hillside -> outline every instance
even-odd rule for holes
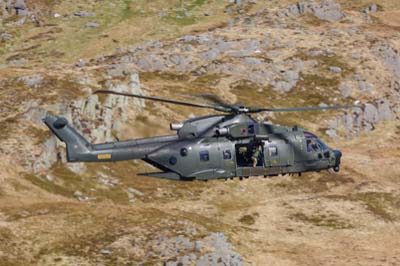
[[[318,1],[219,1],[213,0],[163,1],[125,0],[95,1],[54,0],[0,1],[0,265],[400,265],[400,241],[397,236],[400,226],[400,121],[400,5],[396,0]],[[186,100],[185,94],[212,93],[232,103],[238,102],[253,106],[286,107],[364,103],[365,107],[346,111],[258,114],[256,119],[289,126],[298,125],[315,133],[329,145],[343,152],[341,173],[309,173],[299,176],[257,177],[243,180],[175,182],[136,175],[154,169],[143,162],[133,161],[97,164],[66,164],[65,146],[52,135],[40,120],[47,112],[65,116],[83,135],[94,143],[170,134],[169,123],[211,113],[203,110],[146,101],[92,95],[99,88]]]

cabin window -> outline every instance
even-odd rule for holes
[[[181,156],[187,156],[188,152],[186,148],[181,148],[180,152]]]
[[[276,146],[269,146],[268,148],[269,156],[271,157],[278,156],[278,150]]]
[[[200,161],[209,161],[209,152],[207,151],[200,151]]]
[[[226,160],[231,160],[232,158],[231,151],[229,150],[224,150],[223,153],[223,159]]]
[[[177,158],[175,156],[171,156],[169,160],[169,162],[171,165],[175,165],[177,162]]]

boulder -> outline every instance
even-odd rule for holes
[[[374,89],[374,85],[370,83],[366,83],[366,82],[361,80],[359,81],[358,82],[358,86],[360,91],[363,92],[371,93]]]
[[[16,58],[18,59],[13,59],[9,61],[8,60],[8,64],[13,65],[22,65],[28,62],[29,61],[25,58]]]
[[[85,24],[85,27],[90,28],[95,28],[99,27],[99,23],[95,22],[89,22]]]
[[[37,88],[38,87],[43,83],[44,79],[44,77],[40,74],[33,74],[35,75],[25,76],[18,78],[18,82],[19,81],[23,82],[26,86],[33,88]]]
[[[26,5],[24,0],[16,0],[14,6],[15,9],[19,9],[23,10],[26,9]]]
[[[7,40],[11,40],[13,37],[14,36],[8,33],[1,33],[0,36],[0,40],[7,41]]]
[[[86,65],[86,61],[82,59],[79,59],[77,63],[75,63],[75,66],[78,67],[84,67]]]
[[[379,55],[387,69],[391,71],[396,77],[396,78],[400,78],[400,56],[397,50],[394,49],[388,45],[382,45],[376,49],[377,54]]]
[[[253,65],[257,65],[262,63],[262,60],[258,58],[252,57],[247,57],[242,60],[243,64],[252,66]]]
[[[379,120],[378,110],[377,109],[373,104],[368,103],[366,104],[365,105],[365,110],[364,108],[363,118],[366,122],[373,123],[377,123]]]
[[[378,120],[381,121],[390,120],[394,118],[394,115],[392,110],[391,109],[389,101],[386,99],[380,99],[377,104]]]
[[[202,53],[201,55],[200,53],[200,57],[204,60],[211,61],[217,59],[219,57],[220,53],[218,50],[215,49],[211,49],[207,51]]]
[[[78,11],[74,13],[74,16],[81,17],[94,17],[96,14],[92,12],[84,11]]]
[[[329,136],[329,137],[334,139],[338,137],[337,132],[335,129],[329,129],[324,132]]]
[[[342,70],[340,67],[332,66],[330,68],[329,66],[329,70],[334,73],[339,74],[343,71]]]
[[[368,13],[372,13],[377,12],[379,8],[378,7],[376,4],[371,4],[373,5],[370,5],[361,10],[361,12],[368,14]]]
[[[347,84],[342,82],[339,86],[339,90],[340,90],[342,95],[346,98],[350,96],[352,90],[351,86]]]

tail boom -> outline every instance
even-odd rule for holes
[[[48,115],[42,120],[49,128],[62,142],[66,143],[67,157],[67,162],[104,162],[137,159],[145,159],[146,155],[166,144],[177,139],[176,135],[163,136],[151,138],[130,140],[126,141],[97,144],[91,144],[73,128],[69,125],[67,120],[62,117]]]

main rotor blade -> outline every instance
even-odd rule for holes
[[[361,108],[364,106],[360,105],[352,105],[348,106],[331,106],[311,107],[305,107],[285,108],[251,108],[248,113],[254,113],[266,111],[271,112],[284,112],[303,111],[308,111],[327,110],[335,110],[342,109],[357,108]]]
[[[177,100],[167,99],[159,97],[152,96],[148,96],[137,94],[133,94],[129,93],[119,92],[108,90],[98,90],[93,93],[98,94],[112,94],[130,97],[132,97],[149,100],[163,102],[180,105],[202,108],[213,109],[219,111],[225,112],[229,112],[229,110],[228,109],[223,107],[224,106],[211,105],[194,103],[181,101]]]
[[[220,98],[216,95],[212,94],[190,94],[186,96],[198,98],[201,98],[210,101],[220,106],[227,108],[231,108],[232,106],[233,105],[229,103]]]

